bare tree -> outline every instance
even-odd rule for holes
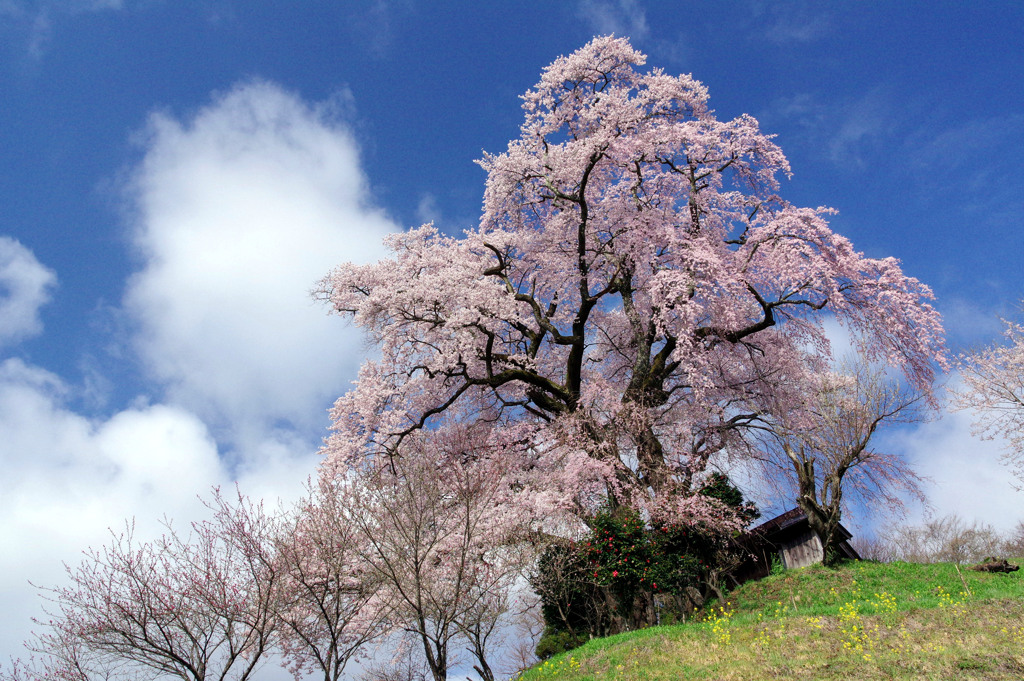
[[[535,651],[545,627],[540,598],[536,594],[527,593],[520,610],[514,616],[515,631],[515,638],[511,648],[512,656],[510,661],[513,668],[513,674],[509,678],[515,678],[515,674],[531,667],[539,661]]]
[[[779,410],[762,433],[763,461],[771,471],[782,475],[795,488],[797,504],[806,515],[810,526],[821,542],[824,562],[828,564],[837,559],[838,528],[843,510],[851,498],[859,498],[874,507],[882,506],[895,511],[903,509],[906,495],[925,500],[919,488],[920,478],[898,454],[876,450],[870,442],[880,429],[899,423],[917,422],[925,418],[925,397],[922,392],[886,377],[882,371],[862,361],[844,363],[838,373],[826,373],[816,377],[802,409]]]
[[[880,539],[890,560],[899,560],[918,563],[951,562],[960,564],[979,561],[988,556],[1001,555],[1005,539],[990,525],[976,522],[970,524],[957,515],[947,515],[916,526],[895,526],[882,533]]]
[[[391,642],[394,646],[389,660],[379,661],[371,665],[362,676],[363,681],[428,681],[429,671],[422,657],[422,650],[407,632]]]
[[[46,651],[34,653],[26,660],[13,660],[9,671],[0,670],[0,681],[115,681],[134,678],[122,669],[123,665],[113,664],[92,654],[82,646],[81,641],[70,636],[67,632],[59,629],[43,632],[35,632],[32,639],[25,644],[32,651]]]
[[[1017,524],[1005,537],[1001,550],[1001,554],[1006,557],[1024,558],[1024,520],[1020,520]]]
[[[901,561],[922,563],[943,562],[967,563],[980,561],[988,556],[1008,558],[1024,557],[1024,521],[1018,523],[1016,527],[1004,533],[999,532],[989,524],[977,522],[969,523],[959,516],[952,514],[910,526],[896,525],[887,528],[872,538],[857,538],[855,542],[858,552],[862,557],[884,562]]]

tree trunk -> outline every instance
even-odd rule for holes
[[[799,492],[796,502],[807,518],[809,526],[818,538],[821,544],[823,554],[822,563],[827,566],[834,565],[841,557],[838,546],[840,540],[838,530],[841,514],[841,480],[831,481],[835,485],[830,485],[834,491],[833,498],[824,503],[818,500],[813,458],[801,460],[795,467],[798,476]]]

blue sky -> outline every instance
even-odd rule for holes
[[[907,272],[933,287],[954,349],[992,341],[1024,293],[1024,159],[1024,8],[1018,2],[643,2],[624,0],[517,2],[171,0],[0,0],[0,587],[6,622],[0,629],[0,660],[14,652],[36,604],[26,579],[48,583],[59,578],[60,564],[130,514],[149,524],[163,513],[187,519],[198,513],[194,495],[236,479],[258,494],[289,496],[313,470],[329,402],[345,390],[365,349],[360,340],[308,298],[308,291],[333,263],[374,258],[382,235],[432,219],[451,234],[472,225],[479,215],[485,174],[473,163],[484,151],[501,152],[522,121],[518,96],[537,81],[542,67],[600,34],[626,35],[656,66],[703,80],[721,119],[749,112],[774,134],[794,168],[782,195],[797,204],[838,208],[832,225],[870,256],[897,256]],[[891,440],[937,481],[931,493],[939,511],[955,510],[1004,527],[1021,501],[1001,478],[997,444],[970,439],[968,414],[957,414]]]

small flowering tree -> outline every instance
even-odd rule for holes
[[[796,403],[786,382],[774,379],[807,371],[803,362],[809,349],[820,370],[830,355],[822,324],[827,313],[851,330],[873,359],[901,368],[912,383],[923,389],[931,383],[934,361],[944,362],[943,333],[927,287],[902,272],[896,260],[866,258],[827,226],[828,209],[795,207],[779,196],[779,178],[790,172],[782,152],[749,115],[720,121],[709,108],[707,89],[691,77],[641,70],[646,58],[623,39],[603,37],[552,63],[522,99],[527,120],[504,154],[487,154],[480,163],[488,173],[481,223],[458,238],[445,236],[429,225],[387,239],[391,257],[370,265],[341,265],[323,280],[317,295],[368,333],[380,357],[363,365],[355,389],[338,400],[332,413],[334,433],[324,446],[326,472],[333,473],[389,462],[409,437],[453,418],[492,418],[491,446],[537,474],[542,487],[524,487],[557,509],[589,517],[605,505],[629,507],[666,522],[676,516],[718,518],[693,488],[712,455],[743,444],[743,429],[759,418],[769,400],[787,409]]]
[[[369,583],[377,584],[379,607],[386,607],[390,631],[410,636],[422,650],[429,672],[436,681],[443,681],[458,656],[457,646],[464,645],[480,678],[489,681],[496,679],[493,659],[502,628],[514,603],[516,580],[532,560],[528,511],[516,500],[515,485],[518,478],[505,457],[483,445],[482,427],[455,427],[419,432],[404,440],[402,452],[386,466],[332,481],[344,508],[344,518],[355,534],[352,544],[366,570]]]
[[[121,678],[136,679],[175,677],[185,681],[228,680],[244,681],[254,676],[275,638],[274,602],[278,585],[271,544],[274,533],[274,519],[239,495],[237,504],[228,503],[218,492],[210,505],[214,519],[194,524],[190,534],[183,535],[167,522],[165,535],[151,542],[137,542],[131,525],[102,549],[87,551],[79,567],[67,567],[68,585],[46,590],[54,608],[30,646],[38,657],[34,663],[16,663],[13,678],[51,678],[80,681]]]
[[[357,509],[347,505],[335,482],[326,480],[311,486],[309,493],[284,520],[275,539],[275,559],[281,578],[276,610],[280,628],[282,650],[296,679],[303,679],[310,672],[322,673],[324,681],[339,681],[350,659],[366,654],[368,644],[382,638],[386,632],[392,609],[389,601],[382,593],[384,581],[361,557],[365,548],[352,515]]]
[[[1007,442],[1004,459],[1015,476],[1024,484],[1024,325],[1006,320],[1003,335],[1006,341],[962,356],[958,367],[964,386],[955,394],[955,404],[962,409],[973,409],[977,415],[974,423],[975,433],[987,438],[1005,437]]]
[[[20,659],[12,660],[10,671],[5,671],[0,666],[0,678],[4,681],[118,681],[132,678],[120,664],[111,664],[83,648],[80,641],[69,637],[65,631],[55,628],[46,632],[34,632],[32,641],[26,642],[26,646],[37,652],[26,661]]]

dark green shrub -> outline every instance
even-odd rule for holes
[[[664,621],[681,621],[689,610],[700,604],[709,588],[717,594],[719,573],[734,561],[740,552],[727,536],[701,525],[647,524],[636,512],[620,510],[600,513],[591,520],[589,534],[578,542],[552,543],[543,553],[531,583],[542,600],[542,611],[548,629],[542,639],[547,655],[564,642],[572,647],[589,638],[652,625]],[[700,493],[721,501],[734,510],[745,524],[759,515],[753,505],[743,501],[742,495],[724,475],[711,475]]]
[[[538,643],[535,653],[539,659],[545,660],[557,654],[571,650],[581,645],[586,642],[587,638],[582,638],[563,630],[558,630],[551,627],[546,627]]]

